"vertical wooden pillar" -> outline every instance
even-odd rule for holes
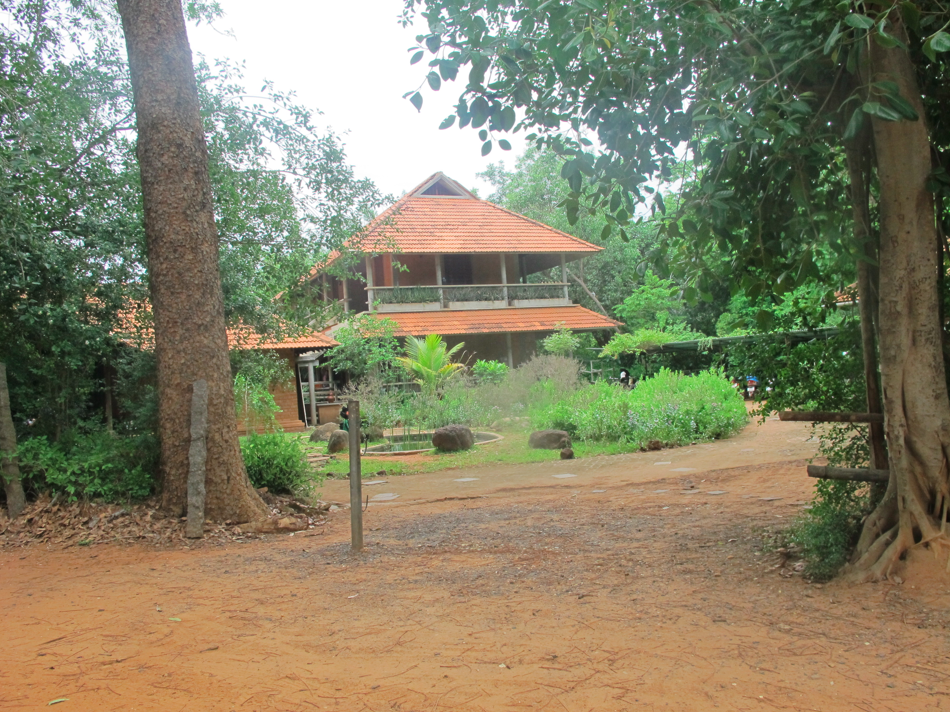
[[[513,359],[512,337],[510,332],[505,334],[506,345],[507,347],[507,359],[509,368],[514,368]]]
[[[569,289],[567,284],[566,263],[565,255],[562,251],[560,254],[561,280],[563,284],[563,296],[565,301],[569,301]]]
[[[317,426],[317,409],[315,399],[315,375],[314,362],[309,360],[308,365],[309,393],[310,426]]]
[[[348,286],[348,281],[345,275],[342,279],[342,285],[343,301],[344,313],[349,313],[350,307],[349,301]]]
[[[373,303],[375,298],[374,281],[373,258],[368,254],[365,259],[368,301],[368,311],[372,312],[374,309]]]
[[[509,295],[508,290],[507,283],[506,256],[503,252],[500,256],[501,281],[503,286],[503,299],[505,303],[505,306],[508,306]]]
[[[359,400],[349,400],[347,406],[349,414],[349,474],[350,496],[351,532],[351,546],[353,551],[360,551],[363,547],[362,499],[361,464],[361,426],[359,406]]]
[[[445,303],[443,285],[442,266],[442,254],[435,255],[436,282],[438,289],[440,308],[445,308]]]

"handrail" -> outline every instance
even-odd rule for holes
[[[569,283],[561,282],[543,282],[541,283],[518,283],[496,284],[445,285],[441,285],[442,289],[459,289],[485,287],[501,288],[506,287],[512,288],[537,287],[569,286]],[[422,289],[426,288],[437,289],[440,285],[431,284],[423,284],[421,285],[379,286],[372,287],[373,291],[378,291],[400,289]],[[369,287],[364,287],[364,291],[370,289]]]

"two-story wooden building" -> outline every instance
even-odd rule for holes
[[[516,366],[536,352],[538,340],[562,327],[581,332],[615,328],[619,323],[571,302],[568,287],[568,265],[599,251],[599,247],[478,198],[442,173],[434,174],[377,217],[362,234],[347,241],[347,253],[358,258],[346,277],[331,275],[326,268],[341,257],[337,253],[311,272],[310,280],[325,300],[339,300],[345,316],[366,313],[396,322],[396,337],[440,334],[450,346],[464,340],[467,359],[492,359]],[[329,393],[342,383],[323,365],[322,353],[337,343],[332,338],[341,321],[307,338],[276,344],[256,344],[242,348],[272,348],[294,365],[295,385],[292,405],[289,391],[274,395],[284,412],[278,418],[284,430],[300,430],[336,413]],[[556,276],[545,280],[538,279],[539,273]]]
[[[617,322],[571,302],[568,287],[568,265],[602,249],[597,246],[480,199],[440,172],[424,181],[378,217],[359,238],[348,243],[348,249],[363,256],[349,279],[316,273],[311,276],[329,298],[341,300],[347,313],[369,312],[397,323],[396,336],[439,334],[451,345],[463,340],[469,357],[503,361],[514,367],[534,354],[538,339],[562,327],[577,331],[614,329]],[[538,273],[553,274],[554,279],[537,280]],[[331,337],[336,326],[325,331]]]

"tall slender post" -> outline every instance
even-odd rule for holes
[[[373,303],[375,298],[374,281],[373,259],[371,255],[366,255],[366,272],[368,301],[368,311],[372,312],[374,310]]]
[[[342,281],[343,305],[344,309],[344,313],[349,313],[349,305],[348,282],[346,276],[344,276],[341,281]]]
[[[444,308],[445,306],[444,294],[442,278],[442,255],[438,253],[435,258],[436,282],[438,289],[440,308]]]
[[[561,281],[563,284],[563,296],[566,302],[569,300],[569,288],[567,283],[566,264],[565,254],[562,252],[560,255]]]
[[[503,252],[500,256],[500,266],[501,280],[503,287],[503,298],[506,307],[508,303],[509,294],[507,284],[506,256]]]
[[[350,495],[351,531],[351,549],[359,552],[363,547],[362,505],[361,461],[361,444],[359,400],[349,400],[347,406],[349,414],[349,473]]]
[[[510,332],[506,332],[505,336],[506,340],[507,352],[507,357],[509,369],[514,367],[513,360],[512,338]]]
[[[310,426],[317,426],[317,409],[315,399],[315,376],[314,361],[309,361],[308,366],[309,394]]]

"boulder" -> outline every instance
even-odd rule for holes
[[[564,447],[560,452],[560,459],[565,460],[574,459],[574,453],[573,449],[569,447]]]
[[[468,427],[460,425],[447,425],[436,430],[433,434],[432,439],[432,443],[435,448],[445,452],[452,452],[470,449],[474,445],[475,439],[473,433]]]
[[[339,424],[333,421],[317,426],[312,432],[309,438],[310,442],[327,442],[333,432],[339,429]]]
[[[569,447],[571,443],[570,436],[566,431],[552,429],[532,432],[529,438],[529,447],[537,449],[561,449]]]
[[[333,454],[349,450],[349,433],[342,430],[336,430],[330,434],[326,452]]]

